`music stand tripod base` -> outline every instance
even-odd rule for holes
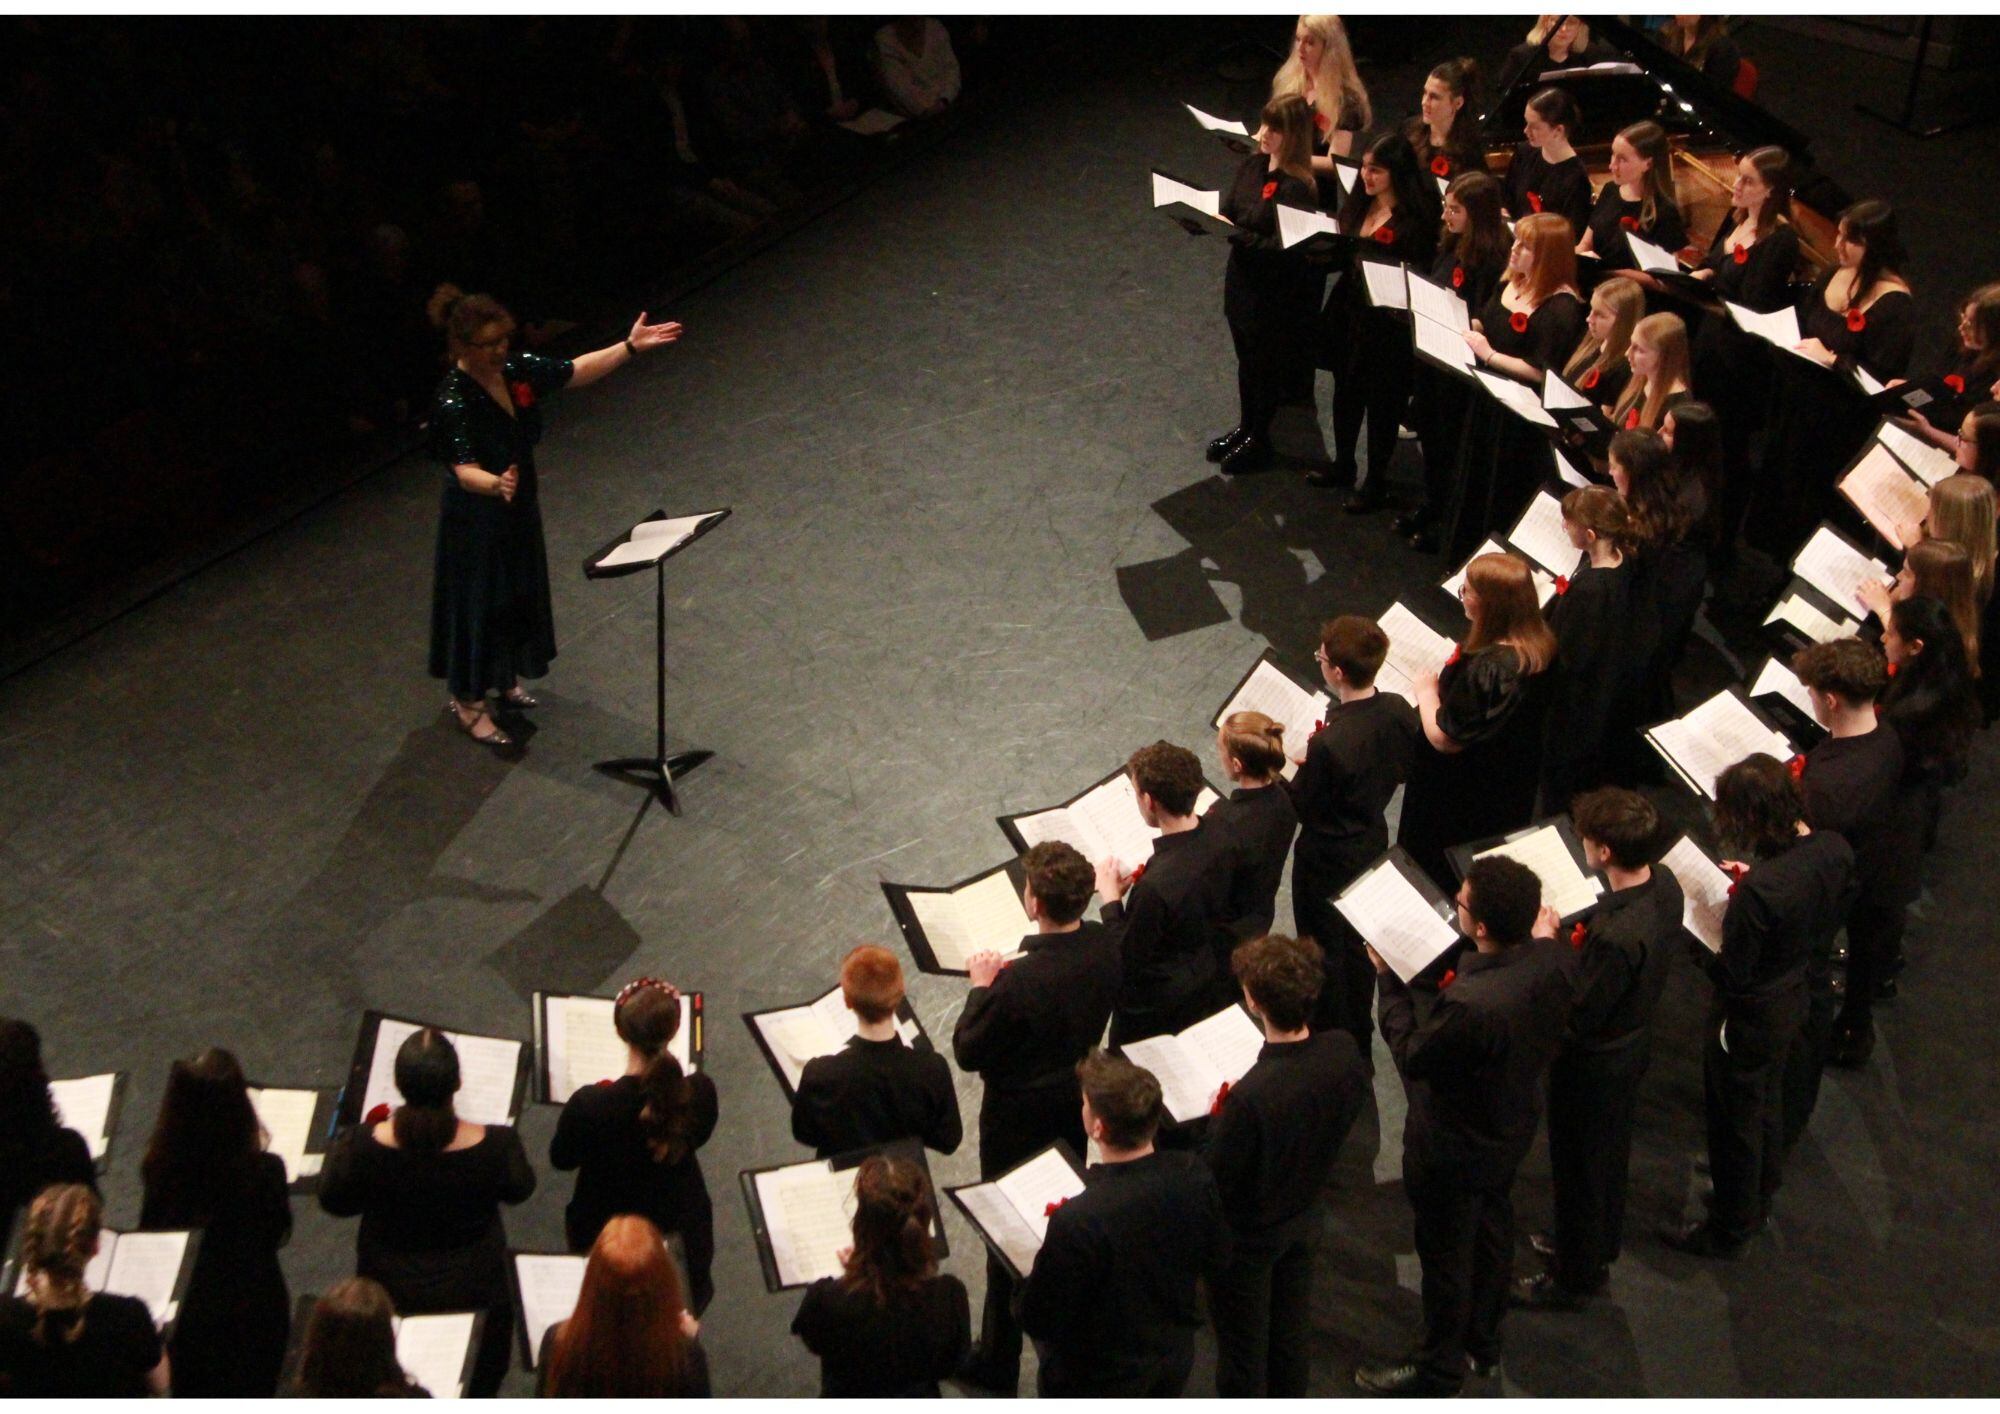
[[[621,758],[594,763],[594,770],[651,789],[672,814],[679,815],[681,811],[674,787],[674,781],[712,758],[714,753],[703,748],[673,754],[662,759],[646,758]]]

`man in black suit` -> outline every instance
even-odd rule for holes
[[[1206,1151],[1233,1238],[1230,1266],[1211,1280],[1209,1305],[1218,1340],[1217,1390],[1222,1397],[1304,1397],[1308,1388],[1313,1229],[1318,1196],[1330,1177],[1339,1149],[1364,1104],[1368,1081],[1350,1036],[1338,1029],[1313,1035],[1307,1027],[1323,974],[1320,950],[1312,941],[1272,935],[1239,944],[1231,963],[1246,1006],[1261,1024],[1266,1041],[1251,1069],[1232,1087],[1226,1087],[1210,1127]]]
[[[1115,858],[1098,861],[1096,884],[1104,900],[1100,914],[1118,942],[1122,981],[1109,1035],[1113,1047],[1186,1028],[1214,1010],[1220,959],[1229,955],[1230,890],[1238,855],[1232,843],[1194,812],[1204,784],[1199,760],[1189,750],[1161,741],[1135,751],[1128,764],[1142,819],[1161,832],[1149,862],[1129,875]]]
[[[1459,1392],[1468,1369],[1484,1378],[1498,1369],[1501,1323],[1511,1279],[1514,1234],[1511,1186],[1540,1121],[1544,1079],[1560,1044],[1572,997],[1570,949],[1554,941],[1555,915],[1540,906],[1540,881],[1526,866],[1500,855],[1474,861],[1457,894],[1458,925],[1474,945],[1442,980],[1427,1015],[1419,1019],[1411,990],[1370,950],[1378,974],[1380,1030],[1404,1080],[1408,1100],[1402,1175],[1415,1215],[1415,1248],[1421,1264],[1424,1340],[1421,1349],[1402,1363],[1356,1370],[1356,1384],[1379,1394],[1443,1397]]]
[[[1037,1390],[1042,1397],[1117,1396],[1132,1398],[1174,1398],[1182,1393],[1192,1366],[1194,1333],[1201,1321],[1196,1282],[1205,1275],[1212,1280],[1228,1261],[1230,1240],[1214,1178],[1197,1154],[1156,1151],[1152,1142],[1162,1116],[1161,1090],[1154,1076],[1121,1057],[1098,1051],[1078,1066],[1084,1128],[1100,1149],[1101,1161],[1087,1169],[1085,1191],[1053,1210],[1041,1250],[1022,1290],[1021,1325],[1036,1341],[1041,1363]]]
[[[941,1153],[954,1153],[962,1139],[962,1121],[949,1064],[925,1043],[919,1048],[905,1044],[896,1028],[896,1015],[905,998],[903,977],[896,957],[883,948],[865,945],[853,949],[843,961],[840,978],[844,1002],[857,1018],[857,1033],[837,1055],[816,1057],[804,1066],[794,1099],[792,1119],[793,1137],[825,1157],[912,1137]]]
[[[1081,919],[1095,887],[1092,865],[1068,843],[1050,842],[1033,846],[1024,857],[1024,908],[1037,930],[1023,941],[1019,958],[1007,964],[995,953],[977,953],[967,960],[972,986],[951,1041],[959,1068],[983,1077],[984,1091],[979,1117],[980,1177],[992,1180],[1059,1140],[1067,1143],[1079,1162],[1087,1158],[1076,1066],[1103,1037],[1120,981],[1117,947],[1102,924]],[[984,1311],[979,1342],[961,1370],[961,1378],[982,1387],[1014,1393],[1018,1385],[1022,1333],[1011,1308],[1016,1286],[1005,1263],[989,1250]]]

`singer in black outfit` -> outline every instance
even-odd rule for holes
[[[1610,150],[1610,176],[1593,202],[1578,249],[1599,256],[1598,270],[1634,270],[1639,267],[1627,237],[1632,233],[1673,255],[1687,243],[1687,230],[1676,200],[1670,166],[1671,156],[1664,130],[1650,119],[1623,128],[1613,139]]]
[[[1577,798],[1570,810],[1590,865],[1610,886],[1600,902],[1573,928],[1567,941],[1577,952],[1575,1003],[1548,1083],[1548,1124],[1555,1216],[1551,1268],[1516,1285],[1517,1302],[1544,1309],[1576,1309],[1607,1283],[1609,1266],[1620,1255],[1633,1123],[1639,1085],[1650,1063],[1651,1022],[1682,939],[1683,893],[1672,872],[1651,862],[1661,824],[1657,812],[1644,796],[1610,787]]]
[[[1557,672],[1543,757],[1543,796],[1547,811],[1561,811],[1576,793],[1615,781],[1639,727],[1640,695],[1645,659],[1634,629],[1638,603],[1638,570],[1626,559],[1635,546],[1630,510],[1611,487],[1591,486],[1569,489],[1562,501],[1565,530],[1585,558],[1566,580],[1560,578],[1546,617],[1557,644]]]
[[[1221,214],[1234,224],[1224,286],[1224,312],[1236,350],[1240,417],[1239,426],[1208,443],[1207,457],[1229,475],[1264,469],[1271,461],[1270,428],[1278,407],[1312,385],[1314,318],[1325,273],[1302,249],[1284,250],[1279,233],[1276,205],[1281,203],[1308,212],[1318,207],[1311,167],[1312,110],[1302,97],[1275,98],[1265,107],[1258,140],[1260,151],[1243,161],[1220,205]]]
[[[1427,269],[1435,255],[1438,227],[1435,180],[1421,170],[1409,142],[1394,133],[1374,140],[1365,152],[1356,184],[1337,217],[1342,232],[1360,243],[1329,297],[1327,313],[1330,346],[1341,351],[1334,392],[1335,463],[1328,484],[1356,486],[1344,509],[1358,514],[1383,505],[1389,466],[1410,394],[1415,363],[1406,313],[1376,306],[1367,293],[1362,267],[1371,261]],[[1362,478],[1354,456],[1365,418],[1368,430],[1366,477]]]
[[[1228,908],[1230,944],[1268,933],[1275,919],[1276,897],[1298,827],[1298,813],[1281,775],[1286,764],[1283,726],[1261,712],[1230,713],[1218,729],[1217,752],[1233,787],[1229,796],[1212,804],[1204,820],[1227,839],[1234,854]],[[1216,989],[1222,1005],[1235,998],[1234,982]],[[1221,960],[1223,977],[1228,978],[1226,955]]]
[[[1245,1004],[1261,1025],[1267,1040],[1249,1071],[1224,1093],[1204,1148],[1232,1234],[1232,1256],[1226,1269],[1209,1280],[1209,1304],[1218,1339],[1217,1393],[1224,1397],[1301,1398],[1307,1393],[1310,1353],[1313,1219],[1318,1198],[1367,1095],[1367,1078],[1349,1037],[1338,1031],[1314,1034],[1307,1030],[1322,974],[1319,948],[1310,941],[1272,935],[1245,942],[1236,949],[1231,964]]]
[[[1717,781],[1716,826],[1724,840],[1749,845],[1754,860],[1737,879],[1725,912],[1720,954],[1702,959],[1716,988],[1704,1052],[1706,1127],[1713,1191],[1707,1216],[1661,1234],[1668,1245],[1693,1254],[1733,1259],[1764,1226],[1783,1176],[1783,1073],[1808,1012],[1807,969],[1812,955],[1828,946],[1846,913],[1853,882],[1853,850],[1840,836],[1807,828],[1798,788],[1784,764],[1758,753],[1725,770]]]
[[[1430,71],[1422,88],[1419,113],[1406,122],[1401,132],[1416,153],[1419,167],[1437,179],[1449,182],[1468,172],[1485,172],[1485,153],[1480,137],[1479,67],[1470,56],[1443,61]]]
[[[793,1102],[792,1135],[823,1158],[912,1137],[940,1154],[955,1152],[963,1138],[962,1121],[949,1065],[926,1041],[917,1046],[905,1044],[896,1030],[896,1014],[906,995],[900,965],[886,949],[865,945],[851,950],[841,968],[841,986],[848,1006],[855,1014],[860,1028],[839,1054],[812,1058],[803,1069]]]
[[[1316,942],[1324,955],[1324,977],[1312,1016],[1314,1031],[1344,1030],[1355,1039],[1358,1055],[1370,1070],[1374,974],[1361,937],[1330,902],[1389,847],[1386,810],[1397,788],[1409,779],[1418,750],[1427,750],[1415,708],[1403,697],[1377,689],[1374,681],[1388,650],[1388,638],[1374,621],[1350,614],[1325,624],[1316,656],[1324,682],[1337,701],[1309,742],[1291,787],[1301,826],[1294,853],[1292,895],[1296,932]]]
[[[1572,242],[1581,238],[1595,201],[1587,167],[1571,145],[1571,135],[1577,131],[1582,117],[1574,100],[1563,90],[1548,87],[1532,95],[1525,108],[1524,141],[1516,150],[1505,175],[1507,209],[1517,223],[1528,216],[1545,212],[1562,216],[1569,223]]]
[[[995,954],[978,954],[967,960],[972,985],[951,1040],[958,1067],[983,1079],[983,1095],[978,1119],[980,1179],[994,1179],[1057,1141],[1066,1143],[1079,1163],[1087,1157],[1076,1068],[1103,1035],[1119,988],[1120,970],[1116,945],[1104,924],[1082,918],[1096,884],[1091,864],[1068,843],[1050,842],[1033,846],[1024,857],[1024,907],[1038,930],[1024,938],[1020,956],[1004,966]],[[961,1374],[969,1383],[1010,1393],[1017,1391],[1022,1334],[1012,1307],[1016,1286],[1005,1263],[988,1249],[986,1296],[978,1341]]]
[[[51,1098],[48,1077],[42,1063],[40,1036],[29,1022],[0,1017],[0,1250],[11,1250],[15,1217],[43,1188],[55,1184],[78,1184],[96,1191],[96,1175],[87,1142],[79,1133],[62,1125]]]
[[[1404,1080],[1408,1102],[1402,1176],[1415,1216],[1415,1246],[1422,1268],[1424,1343],[1405,1363],[1356,1370],[1356,1384],[1375,1393],[1443,1397],[1459,1391],[1469,1369],[1483,1377],[1496,1369],[1500,1356],[1500,1326],[1513,1276],[1513,1179],[1541,1121],[1544,1081],[1560,1044],[1571,1003],[1573,962],[1568,948],[1548,938],[1554,916],[1542,914],[1537,876],[1515,860],[1493,855],[1473,863],[1457,894],[1459,925],[1474,944],[1440,986],[1427,1014],[1420,1014],[1412,991],[1377,957],[1381,1032]]]

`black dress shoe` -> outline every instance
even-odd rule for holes
[[[1324,489],[1344,489],[1354,487],[1357,477],[1357,467],[1351,463],[1336,463],[1330,466],[1316,468],[1305,477],[1307,484]]]
[[[1827,1059],[1829,1064],[1844,1068],[1859,1068],[1869,1059],[1875,1043],[1875,1034],[1871,1023],[1858,1026],[1837,1025],[1830,1040]]]
[[[1556,1259],[1558,1250],[1552,1233],[1545,1231],[1538,1231],[1529,1234],[1528,1241],[1531,1250],[1544,1258],[1552,1261]]]
[[[1238,426],[1208,442],[1205,449],[1206,460],[1212,463],[1219,463],[1249,435],[1243,427]]]
[[[1356,491],[1345,500],[1342,507],[1343,511],[1350,514],[1369,514],[1381,509],[1386,503],[1384,496],[1378,492],[1363,489]]]
[[[1519,1308],[1549,1311],[1573,1312],[1583,1310],[1589,1299],[1589,1294],[1574,1291],[1560,1284],[1552,1273],[1544,1273],[1516,1279],[1509,1293],[1510,1304]]]
[[[1741,1256],[1745,1243],[1725,1238],[1707,1219],[1693,1221],[1683,1226],[1661,1230],[1661,1239],[1668,1247],[1691,1255],[1732,1261]]]
[[[1373,1394],[1396,1397],[1450,1397],[1459,1393],[1463,1382],[1440,1378],[1413,1362],[1384,1366],[1368,1366],[1357,1368],[1354,1375],[1355,1385]]]
[[[1219,470],[1226,475],[1239,475],[1266,470],[1271,466],[1272,452],[1268,443],[1252,435],[1247,435],[1221,459]]]

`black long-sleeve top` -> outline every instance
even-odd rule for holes
[[[821,1360],[821,1397],[939,1397],[939,1381],[952,1373],[971,1348],[969,1299],[964,1285],[954,1276],[939,1274],[926,1279],[913,1289],[895,1292],[887,1302],[878,1301],[872,1293],[847,1287],[843,1278],[822,1278],[808,1288],[790,1329]]]
[[[1640,573],[1630,562],[1599,569],[1584,561],[1552,601],[1546,618],[1558,644],[1556,686],[1548,721],[1543,780],[1551,800],[1565,803],[1578,791],[1604,784],[1612,778],[1616,756],[1638,724],[1640,693],[1645,668],[1644,645],[1634,633]]]
[[[1536,147],[1524,143],[1517,148],[1504,180],[1506,210],[1517,221],[1531,214],[1548,212],[1565,216],[1570,221],[1576,238],[1580,239],[1591,214],[1594,199],[1588,169],[1580,157],[1574,155],[1560,162],[1551,164]]]
[[[1535,939],[1492,953],[1466,952],[1424,1019],[1419,1020],[1411,991],[1392,971],[1379,974],[1379,1027],[1405,1083],[1409,1111],[1405,1129],[1405,1170],[1433,1178],[1449,1176],[1474,1185],[1506,1182],[1530,1148],[1543,1106],[1543,1080],[1564,1035],[1573,996],[1574,955],[1566,943]]]
[[[1909,292],[1893,288],[1879,295],[1865,310],[1838,312],[1829,308],[1824,297],[1837,266],[1825,272],[1802,299],[1797,313],[1801,339],[1818,339],[1838,360],[1837,368],[1845,372],[1859,366],[1883,382],[1905,375],[1913,352],[1915,335],[1915,301]]]
[[[1725,1003],[1757,1000],[1802,984],[1810,957],[1827,951],[1846,914],[1852,894],[1854,855],[1849,843],[1836,833],[1818,830],[1755,864],[1735,883],[1724,915],[1721,948],[1712,969]]]
[[[1303,249],[1284,249],[1278,228],[1277,204],[1285,204],[1307,212],[1318,208],[1316,186],[1288,173],[1271,169],[1262,153],[1245,158],[1221,199],[1219,212],[1238,228],[1229,234],[1231,249],[1225,273],[1225,313],[1232,318],[1253,318],[1265,315],[1308,317],[1316,311],[1324,270],[1313,263]]]
[[[872,1042],[856,1035],[838,1055],[817,1057],[804,1066],[793,1107],[792,1126],[793,1137],[825,1157],[912,1137],[939,1153],[956,1151],[963,1137],[962,1120],[948,1062],[933,1050],[906,1045],[898,1038]]]
[[[1608,893],[1577,926],[1582,935],[1578,950],[1575,1000],[1563,1042],[1565,1051],[1593,1053],[1649,1044],[1651,1021],[1677,951],[1683,923],[1684,892],[1671,872],[1655,865],[1647,882]]]
[[[1637,263],[1626,236],[1634,231],[1643,239],[1671,254],[1677,253],[1688,240],[1685,223],[1678,208],[1671,204],[1657,205],[1651,222],[1644,219],[1644,201],[1623,199],[1616,181],[1607,181],[1596,197],[1586,222],[1586,230],[1591,234],[1593,252],[1601,259],[1606,270],[1635,268]]]
[[[1502,297],[1503,287],[1497,287],[1487,302],[1474,311],[1493,352],[1522,359],[1534,369],[1538,377],[1552,367],[1560,369],[1576,348],[1585,331],[1587,311],[1582,299],[1564,290],[1550,295],[1525,316],[1525,327],[1516,326],[1517,312],[1507,308]]]
[[[1806,753],[1800,783],[1808,823],[1817,831],[1833,831],[1852,847],[1860,901],[1876,904],[1907,902],[1907,898],[1889,896],[1900,891],[1883,887],[1901,882],[1909,872],[1898,858],[1898,851],[1921,851],[1921,837],[1911,839],[1899,826],[1904,822],[1899,806],[1906,771],[1902,740],[1892,728],[1878,724],[1873,731],[1845,738],[1828,737]]]
[[[1336,854],[1359,869],[1388,848],[1387,807],[1396,789],[1407,781],[1422,740],[1422,727],[1414,705],[1398,695],[1378,690],[1371,696],[1332,705],[1323,726],[1309,739],[1304,762],[1289,785],[1300,822],[1300,857]]]
[[[1126,1162],[1090,1166],[1085,1190],[1051,1214],[1046,1239],[1023,1289],[1020,1316],[1023,1331],[1046,1344],[1042,1374],[1045,1395],[1141,1395],[1160,1365],[1186,1353],[1202,1317],[1196,1290],[1198,1278],[1219,1273],[1229,1260],[1231,1244],[1215,1179],[1200,1157],[1186,1152],[1157,1152]]]
[[[1228,909],[1228,930],[1234,941],[1260,937],[1269,932],[1276,912],[1276,897],[1298,827],[1298,815],[1290,794],[1281,783],[1253,788],[1240,787],[1210,808],[1206,818],[1210,826],[1224,831],[1234,851]],[[1224,956],[1222,972],[1227,976],[1227,960]]]
[[[1122,901],[1105,904],[1099,913],[1117,940],[1121,962],[1121,984],[1111,1029],[1113,1045],[1182,1029],[1209,1014],[1217,973],[1217,960],[1229,945],[1229,894],[1233,873],[1233,854],[1221,830],[1204,820],[1191,830],[1158,837],[1150,864]]]
[[[1712,240],[1702,268],[1715,271],[1709,287],[1722,299],[1761,312],[1772,312],[1792,303],[1791,279],[1799,259],[1799,244],[1796,229],[1788,221],[1776,223],[1770,233],[1739,249],[1730,249],[1729,240],[1734,227],[1724,223]]]
[[[1071,934],[1029,935],[1022,943],[1022,954],[1003,969],[990,987],[971,988],[951,1039],[958,1068],[981,1076],[989,1096],[1003,1092],[1055,1089],[1076,1090],[1075,1066],[1102,1038],[1116,998],[1121,973],[1116,942],[1104,924],[1085,920]]]
[[[1441,241],[1430,268],[1430,278],[1436,283],[1452,289],[1464,300],[1469,311],[1476,313],[1485,307],[1496,291],[1505,272],[1504,252],[1500,259],[1483,264],[1475,263],[1469,264],[1459,256],[1452,238],[1446,235]]]
[[[1411,145],[1420,165],[1435,178],[1448,181],[1468,171],[1486,171],[1484,151],[1475,143],[1448,140],[1442,146],[1434,146],[1431,141],[1429,127],[1418,114],[1409,118],[1403,125],[1402,134]]]
[[[1266,1043],[1250,1070],[1230,1089],[1209,1129],[1205,1154],[1215,1178],[1224,1214],[1238,1243],[1251,1247],[1279,1235],[1311,1208],[1328,1179],[1340,1149],[1364,1103],[1369,1083],[1352,1035],[1334,1029],[1297,1042]]]

